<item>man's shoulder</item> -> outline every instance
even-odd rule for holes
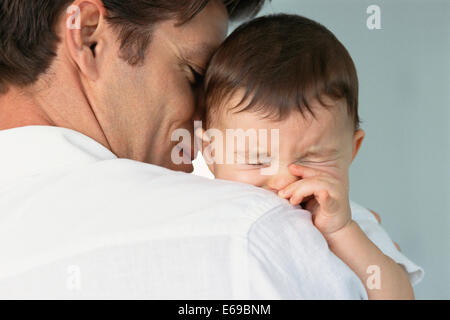
[[[114,257],[115,261],[127,261],[131,259],[143,259],[147,261],[157,261],[154,266],[155,270],[172,270],[175,274],[187,272],[190,276],[185,287],[189,288],[194,283],[200,283],[205,273],[225,285],[221,279],[229,279],[231,294],[244,297],[269,290],[272,296],[293,297],[308,296],[303,285],[307,283],[321,284],[338,281],[331,269],[336,267],[345,275],[345,267],[330,254],[320,233],[313,227],[310,214],[292,206],[272,193],[252,186],[231,182],[206,179],[128,160],[111,159],[97,162],[65,172],[36,177],[32,190],[26,190],[28,196],[0,229],[0,255],[7,263],[0,265],[0,279],[22,274],[48,264],[70,261],[86,256],[91,266],[99,256]],[[339,287],[334,290],[337,297],[346,294]],[[327,276],[325,280],[321,278],[322,272],[315,272],[319,265]],[[322,288],[312,295],[323,297]],[[158,272],[154,271],[152,281],[158,281]],[[222,276],[231,272],[234,276],[229,278]],[[222,263],[238,259],[231,265]],[[161,283],[162,288],[171,289]]]
[[[147,242],[162,238],[177,239],[203,238],[207,243],[219,237],[238,239],[245,239],[252,225],[267,213],[283,204],[282,200],[264,190],[248,185],[224,181],[217,181],[169,170],[159,167],[123,159],[110,159],[67,170],[44,173],[15,183],[0,199],[0,207],[9,215],[3,216],[0,228],[0,255],[12,261],[16,259],[31,259],[34,254],[40,255],[40,250],[51,251],[54,259],[62,255],[71,255],[106,246],[120,246]],[[33,254],[28,250],[35,250]]]
[[[140,212],[145,211],[151,215],[155,215],[159,212],[187,212],[192,213],[197,211],[215,215],[223,209],[229,211],[228,216],[241,215],[257,218],[264,213],[282,205],[286,205],[286,201],[281,199],[271,192],[250,185],[230,181],[210,179],[182,172],[173,171],[168,169],[131,160],[123,159],[114,159],[94,163],[65,177],[64,186],[73,191],[88,196],[89,190],[95,189],[96,202],[113,203],[118,210],[122,205],[126,205],[129,211],[133,208]]]

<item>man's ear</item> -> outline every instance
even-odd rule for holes
[[[360,149],[362,142],[363,141],[365,136],[365,132],[361,129],[359,129],[355,131],[353,136],[352,155],[352,161],[354,160]]]
[[[66,21],[64,21],[65,33],[65,42],[69,55],[80,71],[83,75],[91,80],[96,80],[98,77],[98,56],[104,46],[102,39],[102,29],[104,26],[104,18],[106,11],[101,0],[76,0],[67,11]]]

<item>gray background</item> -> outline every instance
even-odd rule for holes
[[[349,51],[355,61],[360,81],[360,112],[366,136],[363,146],[351,170],[351,198],[381,214],[383,226],[400,245],[405,254],[425,269],[425,279],[415,287],[416,298],[421,299],[450,299],[450,98],[450,0],[397,0],[375,1],[352,0],[273,0],[265,8],[261,14],[281,12],[299,14],[320,22],[334,32]],[[381,30],[369,30],[366,25],[368,5],[377,4],[381,9]]]

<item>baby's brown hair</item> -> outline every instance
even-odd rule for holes
[[[257,18],[238,27],[225,41],[210,60],[205,77],[204,98],[207,126],[216,121],[224,102],[231,98],[237,91],[243,90],[245,94],[240,103],[234,108],[236,112],[249,111],[258,112],[264,117],[276,120],[283,120],[294,111],[314,113],[310,104],[315,98],[324,106],[323,95],[335,99],[345,99],[348,112],[354,123],[355,130],[359,128],[358,103],[358,81],[356,69],[351,57],[345,48],[331,32],[319,23],[298,15],[277,14]]]

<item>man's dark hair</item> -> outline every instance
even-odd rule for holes
[[[359,126],[358,105],[358,82],[357,73],[351,57],[345,48],[333,34],[321,24],[297,15],[277,14],[257,18],[240,26],[226,39],[213,56],[208,66],[205,78],[205,101],[207,126],[218,119],[225,101],[231,98],[236,93],[242,90],[245,94],[241,101],[232,111],[236,112],[249,111],[259,112],[263,117],[281,121],[293,111],[314,113],[310,104],[315,98],[326,107],[328,106],[324,101],[324,96],[334,99],[345,98],[349,115],[352,117],[356,130]]]
[[[25,86],[35,82],[41,74],[47,70],[54,56],[58,39],[54,29],[55,23],[60,16],[74,0],[0,0],[0,94],[5,91],[9,85]],[[118,31],[121,44],[121,56],[131,64],[136,64],[143,60],[144,55],[150,41],[152,28],[156,23],[173,18],[177,18],[181,25],[193,18],[207,5],[210,0],[102,0],[107,12],[107,19]],[[231,19],[255,16],[263,5],[265,0],[224,0]]]

